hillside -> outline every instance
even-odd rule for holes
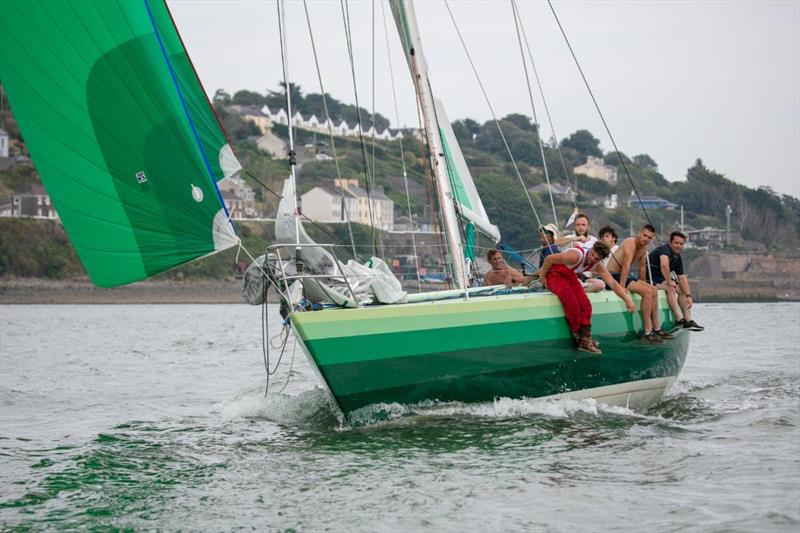
[[[640,194],[659,197],[684,207],[684,221],[687,226],[726,228],[726,205],[734,208],[730,228],[741,236],[734,247],[761,243],[770,251],[796,255],[800,247],[800,199],[774,193],[767,187],[754,189],[735,183],[697,160],[687,171],[686,182],[669,182],[659,173],[657,164],[648,154],[628,155],[601,152],[599,140],[586,130],[579,130],[559,141],[545,144],[545,158],[551,181],[577,188],[577,205],[591,216],[594,230],[608,223],[616,227],[621,235],[627,235],[629,226],[638,227],[646,221],[641,208],[626,206],[632,188],[619,161],[622,157]],[[521,250],[537,247],[536,220],[493,121],[480,124],[465,118],[452,124],[491,219],[499,226],[506,242]],[[299,156],[298,185],[300,194],[337,177],[337,162],[341,176],[366,182],[365,159],[375,177],[375,181],[396,204],[396,215],[405,214],[406,206],[400,141],[359,142],[358,138],[335,138],[338,161],[314,159],[316,153],[333,154],[333,148],[325,136],[305,130],[295,130]],[[62,279],[83,275],[83,271],[58,222],[0,218],[0,276],[29,276]],[[236,105],[281,105],[280,91],[261,94],[243,90],[231,96],[219,91],[213,102],[264,212],[273,214],[277,205],[276,194],[289,171],[288,163],[260,150],[255,143],[260,131],[234,111]],[[500,122],[526,189],[543,183],[545,179],[539,147],[538,126],[523,114],[508,114]],[[425,156],[422,144],[409,136],[401,141],[414,214],[423,221],[431,221],[435,209],[425,169]],[[223,277],[231,274],[236,252],[230,252],[199,260],[165,274],[161,277]],[[39,183],[33,164],[23,161],[17,164],[0,166],[0,196],[5,197]],[[619,170],[617,185],[573,173],[575,167],[586,162],[588,156],[600,157]],[[262,250],[272,237],[271,223],[247,223],[237,225],[249,250]],[[26,156],[25,144],[6,101],[0,110],[0,126],[10,134],[12,152]],[[648,214],[662,238],[680,224],[680,209],[649,209]],[[301,112],[322,115],[320,94],[303,94],[299,87],[293,86],[295,104]],[[347,243],[347,228],[325,224],[320,228],[309,227],[309,233],[328,243],[332,234]],[[542,223],[553,221],[549,195],[535,192],[531,199]],[[355,107],[330,98],[329,108],[345,121],[358,117]],[[383,236],[390,246],[384,253],[399,255],[410,253],[407,240]],[[354,234],[362,252],[369,252],[372,231],[367,227],[355,227]],[[574,208],[570,200],[554,199],[561,227]],[[432,264],[441,253],[437,239],[429,237],[427,243],[420,243]],[[388,127],[388,119],[360,110],[365,126]],[[614,209],[603,208],[603,202],[610,194],[617,194],[621,204]],[[286,127],[274,126],[273,134],[287,138]]]

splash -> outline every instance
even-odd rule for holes
[[[403,405],[396,403],[371,405],[355,411],[347,418],[353,427],[384,423],[411,422],[424,418],[437,418],[464,417],[494,419],[507,419],[537,416],[552,418],[568,419],[578,415],[587,415],[601,417],[605,415],[612,415],[636,418],[647,418],[647,416],[625,407],[607,405],[594,399],[577,400],[559,399],[522,399],[498,398],[491,402],[477,403],[445,402],[425,402],[409,405]]]
[[[279,393],[271,393],[265,398],[263,394],[263,390],[259,388],[248,389],[231,401],[216,404],[212,411],[221,415],[224,420],[245,419],[261,419],[284,425],[299,426],[316,426],[335,427],[341,425],[337,411],[331,403],[328,393],[322,389],[317,387],[294,395]]]

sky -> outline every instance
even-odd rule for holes
[[[681,180],[698,157],[706,166],[739,183],[754,187],[765,185],[800,198],[800,1],[568,1],[552,2],[620,150],[630,156],[646,152],[658,163],[661,173],[670,181]],[[206,91],[275,90],[282,79],[276,3],[271,1],[170,0],[169,7]],[[412,83],[388,6],[368,0],[350,0],[349,6],[359,103],[368,110],[374,108],[397,126],[418,126]],[[516,112],[533,116],[509,1],[451,0],[449,4],[497,117]],[[603,151],[613,149],[546,1],[517,2],[558,138],[586,128],[600,139]],[[468,117],[482,122],[492,118],[443,0],[424,0],[416,3],[421,36],[434,92],[444,103],[451,120]],[[309,0],[308,7],[325,91],[343,102],[355,102],[340,5],[336,0]],[[286,1],[287,44],[289,79],[307,92],[320,92],[302,1]],[[546,139],[552,135],[537,88],[532,78],[535,108]],[[397,116],[392,92],[392,76],[397,96]],[[373,74],[373,5],[375,37]]]

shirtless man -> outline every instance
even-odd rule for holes
[[[629,312],[633,312],[635,307],[627,291],[616,282],[607,270],[602,261],[608,256],[609,248],[603,243],[598,241],[590,248],[574,247],[562,252],[549,255],[545,258],[543,266],[538,273],[543,284],[558,297],[562,304],[569,327],[579,351],[595,354],[601,354],[597,344],[592,338],[591,331],[592,306],[577,276],[585,272],[594,272],[624,301]]]
[[[562,248],[572,246],[578,246],[589,250],[597,240],[598,238],[589,234],[590,226],[589,216],[584,213],[578,213],[575,218],[574,223],[574,233],[570,235],[566,235],[554,241],[556,245]],[[580,276],[580,281],[583,282],[586,292],[599,292],[605,289],[605,284],[602,280],[589,276]]]
[[[497,249],[491,249],[487,254],[487,258],[492,268],[484,276],[483,285],[486,286],[504,284],[509,287],[513,287],[527,283],[533,278],[530,276],[523,276],[520,272],[506,264],[502,255]]]
[[[658,288],[646,282],[647,278],[647,247],[655,237],[655,228],[649,224],[644,226],[637,236],[624,239],[607,267],[612,277],[621,285],[642,297],[641,308],[644,325],[644,333],[641,340],[654,344],[662,344],[664,339],[675,338],[661,329],[658,313]],[[638,277],[629,274],[633,262],[638,263]]]

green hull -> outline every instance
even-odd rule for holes
[[[600,343],[603,355],[595,356],[575,351],[559,300],[548,293],[517,294],[423,303],[297,313],[292,316],[293,325],[308,354],[343,412],[348,413],[365,406],[378,403],[415,403],[428,400],[472,402],[490,401],[497,397],[534,398],[558,395],[585,397],[580,391],[636,390],[632,383],[657,384],[658,393],[647,397],[656,400],[681,370],[688,348],[688,335],[681,330],[674,339],[659,345],[649,345],[638,339],[642,326],[640,313],[628,314],[623,302],[610,292],[589,295],[593,306],[593,333]],[[671,319],[663,292],[660,297],[661,321],[670,325]]]

